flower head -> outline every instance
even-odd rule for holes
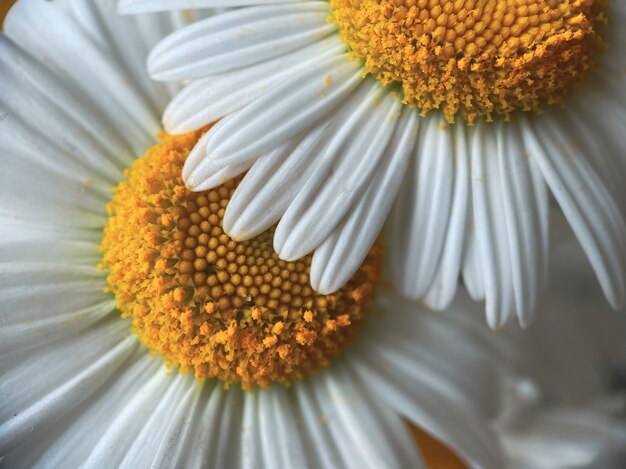
[[[102,268],[108,270],[108,282],[123,316],[132,318],[134,329],[146,347],[164,356],[165,360],[183,372],[192,371],[197,379],[218,378],[228,383],[238,382],[248,390],[256,385],[267,386],[276,381],[286,384],[326,365],[350,344],[365,314],[379,275],[380,246],[375,246],[363,265],[346,285],[333,295],[320,295],[309,287],[310,256],[295,262],[279,260],[272,247],[272,229],[248,241],[235,242],[222,231],[222,220],[225,208],[237,185],[233,180],[206,192],[194,193],[185,189],[180,175],[183,163],[202,132],[177,137],[163,136],[162,143],[152,148],[126,172],[127,180],[119,184],[108,207],[109,221],[104,231]]]

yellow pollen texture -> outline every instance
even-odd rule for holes
[[[109,219],[101,246],[103,257],[101,268],[108,270],[108,287],[114,293],[123,316],[132,318],[133,330],[147,348],[162,355],[169,365],[178,367],[182,373],[193,372],[198,379],[217,378],[228,384],[237,382],[250,391],[256,386],[268,387],[273,381],[285,384],[325,366],[352,341],[372,296],[372,292],[379,275],[380,245],[376,244],[357,273],[341,290],[331,295],[319,295],[310,286],[311,255],[294,263],[280,260],[273,250],[273,228],[249,241],[235,242],[224,233],[222,226],[224,211],[238,183],[232,180],[213,190],[196,193],[186,190],[181,177],[183,162],[203,132],[199,131],[182,136],[160,135],[162,143],[152,148],[125,173],[126,179],[116,187],[108,209]]]
[[[497,114],[509,120],[514,110],[540,112],[540,105],[560,102],[567,93],[580,85],[594,59],[603,48],[602,29],[607,20],[608,0],[330,0],[330,20],[339,26],[340,36],[350,47],[355,58],[364,62],[365,70],[386,86],[396,84],[401,87],[405,104],[419,109],[423,113],[440,108],[450,123],[459,115],[470,123],[480,116],[489,121]]]

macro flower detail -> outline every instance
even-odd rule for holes
[[[0,36],[0,344],[0,459],[3,466],[20,469],[36,467],[100,469],[107,466],[128,469],[183,467],[268,468],[427,468],[409,428],[416,425],[451,449],[469,468],[623,466],[626,437],[623,426],[623,385],[613,378],[626,370],[625,315],[608,315],[592,288],[563,289],[563,285],[589,285],[587,266],[576,250],[563,252],[552,270],[559,287],[547,299],[545,312],[528,332],[510,326],[496,335],[485,326],[480,310],[462,293],[448,311],[435,313],[404,299],[382,285],[372,294],[368,285],[376,281],[379,248],[372,242],[362,271],[350,282],[333,297],[367,309],[352,344],[314,373],[291,377],[290,387],[279,383],[242,390],[243,378],[234,372],[199,380],[174,364],[178,359],[148,350],[141,301],[152,301],[161,314],[163,338],[171,339],[169,327],[196,328],[185,311],[174,321],[179,305],[201,305],[215,317],[236,307],[244,313],[253,298],[260,313],[284,312],[265,283],[279,282],[264,276],[257,287],[250,262],[237,263],[237,246],[252,247],[251,257],[289,270],[289,262],[281,263],[270,250],[271,229],[241,242],[225,237],[219,218],[239,181],[223,179],[217,187],[191,195],[182,185],[180,165],[202,131],[173,137],[160,133],[159,115],[178,85],[153,83],[142,68],[150,48],[164,36],[197,16],[192,12],[118,17],[113,0],[21,0],[12,8]],[[331,313],[333,295],[304,294],[308,279],[287,280],[280,269],[280,286],[303,300],[291,324],[315,324],[315,314]],[[280,326],[273,320],[269,338],[279,355]],[[313,259],[292,262],[296,272],[301,269],[315,275]],[[212,5],[236,5],[243,0],[217,0]],[[170,299],[172,309],[161,308]]]
[[[456,1],[240,1],[233,9],[211,10],[229,5],[221,1],[207,0],[191,4],[165,0],[121,0],[122,13],[206,6],[208,18],[185,27],[157,44],[147,61],[151,76],[160,80],[182,80],[186,84],[164,111],[165,130],[178,135],[215,123],[191,151],[182,173],[188,188],[201,192],[246,172],[224,213],[224,231],[236,240],[247,240],[275,225],[274,247],[281,259],[291,261],[312,254],[311,285],[317,291],[330,294],[344,285],[365,258],[387,218],[394,287],[407,298],[420,299],[435,310],[450,306],[461,280],[473,299],[484,302],[488,324],[497,329],[515,315],[524,327],[530,323],[545,291],[551,239],[562,213],[587,254],[610,305],[620,307],[626,295],[626,235],[624,134],[626,14],[624,2],[545,0],[541,2]]]
[[[458,116],[471,123],[479,116],[492,120],[492,115],[510,116],[513,111],[541,110],[542,104],[559,102],[565,94],[580,86],[592,62],[601,51],[603,43],[601,32],[606,22],[607,1],[544,2],[492,1],[455,2],[446,0],[434,2],[423,1],[330,0],[331,20],[339,26],[340,36],[350,47],[356,57],[364,62],[365,70],[386,86],[400,83],[404,102],[419,109],[423,113],[440,108],[446,119],[453,123]]]
[[[208,192],[192,193],[185,188],[180,174],[185,158],[201,134],[197,132],[179,137],[164,136],[162,143],[149,150],[145,157],[138,159],[126,173],[128,180],[120,183],[108,208],[110,216],[101,246],[104,252],[102,268],[110,271],[107,278],[123,316],[132,318],[134,330],[149,349],[161,354],[166,362],[184,372],[192,371],[197,379],[218,378],[227,383],[238,382],[247,390],[259,385],[266,387],[276,381],[286,384],[324,366],[351,343],[370,301],[377,279],[381,248],[375,246],[353,278],[334,295],[322,295],[313,291],[309,285],[310,257],[294,262],[279,260],[272,247],[273,229],[247,241],[237,243],[222,232],[221,223],[225,207],[236,186],[234,180]]]

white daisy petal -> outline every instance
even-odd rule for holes
[[[203,166],[207,164],[204,160],[220,160],[228,164],[240,163],[257,157],[294,137],[336,108],[352,91],[361,82],[360,71],[343,55],[324,59],[304,73],[295,75],[285,82],[242,109],[219,121],[198,143],[206,144],[206,153],[191,152],[183,169],[183,177],[187,185],[193,189],[203,183],[210,175]]]
[[[145,50],[150,50],[157,45],[160,40],[176,30],[185,26],[193,22],[212,15],[212,10],[181,10],[169,12],[146,15],[138,15],[133,17],[136,31],[140,34],[142,42],[145,44]],[[171,98],[175,97],[181,88],[181,84],[177,82],[165,82],[163,84],[165,91]],[[144,57],[141,62],[144,71],[148,76]]]
[[[257,393],[255,410],[258,414],[258,427],[253,430],[259,440],[262,447],[262,456],[257,459],[250,457],[251,465],[260,460],[263,466],[269,468],[312,467],[312,462],[305,457],[305,452],[301,442],[297,424],[293,419],[293,403],[289,401],[292,396],[281,387],[275,385],[270,391]]]
[[[0,355],[12,352],[21,348],[39,346],[64,337],[68,337],[92,325],[115,309],[115,300],[110,300],[65,313],[58,314],[49,318],[45,318],[19,323],[4,325],[0,326]]]
[[[65,160],[72,169],[94,176],[99,180],[110,184],[120,179],[122,162],[106,147],[107,128],[100,129],[101,117],[79,101],[63,83],[12,42],[4,36],[0,36],[0,76],[5,86],[0,94],[0,103],[4,116],[0,136],[4,148],[16,147],[19,139],[12,137],[11,132],[19,132],[19,129],[28,129],[23,132],[30,132],[30,138],[39,135],[46,139],[52,150],[68,154],[59,157],[58,166]],[[22,147],[37,146],[25,138]],[[111,144],[118,142],[123,150],[123,144],[112,134]],[[23,91],[18,93],[12,91],[19,85]],[[55,119],[48,119],[49,115],[55,115]]]
[[[504,206],[502,199],[503,190],[497,156],[497,147],[495,136],[486,132],[485,123],[476,124],[472,147],[471,166],[475,231],[480,265],[485,286],[486,312],[487,320],[491,327],[498,328],[507,322],[513,311],[514,299]]]
[[[169,390],[171,396],[172,378],[159,369],[150,379],[144,382],[140,390],[133,395],[129,400],[125,402],[116,416],[83,463],[84,468],[97,468],[109,465],[118,467],[133,444],[137,436],[146,423],[145,419],[138,419],[136,415],[150,416],[159,402],[163,402],[161,398],[166,396]]]
[[[98,175],[83,168],[73,171],[75,163],[72,157],[45,137],[36,135],[33,130],[23,126],[17,117],[6,113],[0,131],[0,144],[3,148],[3,170],[0,174],[0,212],[17,220],[36,219],[42,225],[55,225],[87,228],[102,227],[105,221],[105,210],[106,198],[104,194],[108,186]],[[21,191],[26,186],[30,191]]]
[[[4,421],[35,405],[37,401],[56,388],[61,388],[78,373],[89,370],[91,365],[100,359],[104,352],[114,347],[128,336],[128,324],[118,318],[106,318],[89,328],[54,342],[43,344],[39,347],[30,345],[24,346],[1,356],[0,367],[3,371],[3,379],[0,385],[7,402],[10,397],[11,406],[6,406],[0,409],[0,420]],[[38,380],[32,380],[32,376],[37,376]],[[74,360],[67,360],[72,355]]]
[[[395,130],[393,137],[371,182],[354,207],[321,245],[315,251],[311,265],[311,286],[323,294],[335,292],[350,279],[362,263],[372,246],[384,222],[396,195],[414,148],[417,135],[417,116],[413,113],[403,113]]]
[[[289,443],[289,439],[279,442],[275,432],[274,409],[270,398],[277,389],[272,389],[271,393],[259,392],[246,397],[245,401],[244,416],[244,438],[252,439],[256,439],[258,447],[252,449],[248,446],[243,454],[246,459],[245,464],[249,466],[254,465],[255,461],[262,461],[262,465],[266,467],[284,467],[282,463],[281,454],[276,450]],[[252,416],[256,411],[258,425],[254,426],[246,422],[245,413],[249,409]],[[301,467],[302,461],[298,461],[298,467]],[[266,435],[271,435],[271,437],[263,437]],[[252,450],[257,449],[256,454]]]
[[[540,169],[547,183],[586,252],[609,302],[616,308],[623,303],[626,292],[626,224],[623,214],[606,188],[601,182],[600,177],[579,149],[568,145],[568,139],[561,128],[548,119],[544,119],[539,126],[535,122],[524,121],[525,128],[523,132],[529,151]]]
[[[201,385],[189,376],[178,375],[169,378],[168,388],[157,402],[153,402],[153,406],[141,429],[131,440],[131,444],[119,466],[123,468],[134,468],[142,466],[157,467],[170,467],[174,464],[177,450],[176,446],[181,435],[178,433],[193,406],[194,398],[197,398]]]
[[[554,121],[568,136],[575,146],[579,147],[584,153],[588,162],[594,167],[606,188],[611,192],[612,198],[626,211],[626,188],[621,177],[624,173],[626,160],[619,138],[626,123],[626,99],[619,103],[619,97],[626,93],[626,87],[622,84],[621,89],[611,83],[608,77],[604,77],[603,87],[609,88],[610,92],[596,93],[585,97],[595,103],[591,110],[587,101],[583,101],[580,97],[567,104],[569,112]],[[579,118],[587,113],[588,119]]]
[[[117,2],[113,0],[99,0],[92,2],[73,2],[74,14],[84,27],[91,28],[92,33],[102,38],[102,45],[110,50],[110,54],[116,58],[116,62],[123,66],[128,73],[127,81],[133,83],[142,94],[146,104],[150,106],[154,115],[158,115],[172,97],[169,92],[166,84],[156,82],[150,79],[144,63],[149,49],[142,36],[142,28],[138,27],[135,18],[121,18],[116,13]],[[144,27],[148,21],[156,22],[165,15],[150,15],[150,19],[143,21]]]
[[[203,159],[203,169],[206,175],[206,179],[195,189],[201,191],[218,186],[246,171],[252,165],[253,161],[244,161],[240,163],[229,164],[222,161]],[[187,162],[194,155],[205,155],[208,142],[208,140],[201,138],[188,157]]]
[[[242,457],[241,453],[242,443],[242,414],[243,392],[236,388],[226,391],[222,390],[223,385],[219,382],[212,392],[225,394],[222,403],[223,409],[221,415],[221,420],[218,425],[218,433],[217,440],[214,445],[208,448],[209,452],[209,465],[213,467],[219,466],[223,463],[225,467],[240,467]]]
[[[307,437],[310,441],[309,447],[313,449],[316,448],[324,448],[324,451],[315,451],[317,457],[320,461],[319,467],[341,467],[342,463],[341,458],[340,451],[338,447],[342,439],[335,440],[329,427],[327,417],[324,410],[318,402],[315,392],[316,387],[311,384],[308,380],[295,384],[294,388],[298,388],[295,394],[303,424],[303,428]]]
[[[328,429],[337,442],[336,445],[341,454],[344,467],[356,467],[377,468],[386,466],[395,467],[422,467],[416,447],[411,441],[407,427],[397,418],[387,417],[378,404],[355,379],[347,366],[338,362],[332,369],[320,376],[320,382],[313,384],[318,402],[324,413],[323,417]]]
[[[420,364],[413,364],[415,371],[406,374],[408,380],[414,374],[429,382],[432,386],[441,388],[441,395],[457,402],[466,402],[466,406],[488,415],[495,415],[499,407],[497,400],[497,385],[486,390],[483,382],[498,383],[499,373],[495,363],[505,361],[505,354],[501,353],[495,358],[491,353],[500,351],[493,345],[500,339],[489,331],[469,302],[458,301],[449,312],[416,314],[410,314],[416,308],[411,302],[399,302],[383,290],[377,300],[380,310],[391,311],[385,321],[390,321],[387,327],[376,327],[374,321],[364,334],[367,339],[367,348],[371,350],[370,354],[396,355],[400,359],[389,361],[388,368],[409,368],[408,363],[419,359]],[[431,353],[440,344],[449,343],[454,340],[455,347],[444,347],[435,354]],[[462,362],[462,372],[450,364]]]
[[[293,260],[300,258],[318,247],[362,194],[366,185],[371,179],[393,134],[399,115],[400,102],[391,95],[381,95],[381,91],[372,87],[366,96],[348,118],[337,130],[319,158],[317,166],[286,211],[277,227],[274,237],[274,248],[282,259]],[[375,134],[373,143],[357,137]],[[326,224],[319,224],[322,214],[326,214]],[[356,135],[356,141],[364,143],[353,144]]]
[[[318,423],[321,420],[325,428],[325,432],[328,433],[327,440],[330,439],[337,441],[334,445],[340,459],[340,463],[336,463],[336,467],[348,467],[352,464],[356,467],[368,467],[368,459],[377,459],[373,448],[366,448],[365,444],[359,445],[359,435],[358,430],[352,432],[350,428],[346,428],[344,422],[337,414],[338,405],[332,401],[329,401],[329,392],[323,382],[316,385],[312,385],[312,391],[321,412],[317,417]],[[353,433],[356,433],[356,437],[352,437]]]
[[[264,6],[236,9],[198,22],[173,34],[158,44],[149,57],[148,68],[152,77],[159,80],[195,79],[247,66],[277,57],[312,44],[335,30],[335,26],[325,22],[329,9],[325,2],[303,2],[289,5]]]
[[[243,398],[243,415],[241,425],[241,443],[240,452],[241,458],[240,465],[243,467],[252,467],[260,461],[264,460],[263,466],[272,467],[277,467],[277,462],[276,454],[263,452],[262,441],[261,435],[263,430],[261,426],[265,419],[266,414],[272,410],[267,407],[261,407],[261,397],[259,393],[248,393]]]
[[[2,461],[11,467],[77,467],[83,463],[100,438],[107,430],[118,410],[119,404],[125,402],[143,387],[145,383],[155,372],[160,362],[151,358],[145,350],[137,349],[116,371],[115,378],[110,380],[73,412],[69,413],[56,423],[53,431],[45,431],[32,434],[23,444],[11,450]]]
[[[3,313],[2,327],[27,327],[31,321],[51,320],[60,315],[71,313],[82,315],[105,303],[109,304],[110,296],[104,293],[103,289],[106,284],[103,273],[94,266],[74,265],[69,262],[31,262],[4,263],[0,265],[0,301]]]
[[[242,402],[236,398],[244,398],[233,390],[224,392],[222,383],[209,381],[203,385],[203,391],[197,412],[193,432],[188,441],[188,446],[191,450],[187,452],[184,466],[191,468],[213,467],[224,463],[237,464],[237,458],[239,457],[238,444],[239,435],[242,429],[238,411],[241,407]]]
[[[204,126],[240,109],[299,71],[308,67],[321,57],[333,55],[334,52],[344,48],[333,35],[309,46],[264,62],[244,68],[237,69],[192,82],[182,89],[178,95],[171,101],[164,112],[163,121],[166,131],[176,134],[188,132]]]
[[[198,19],[203,16],[200,12],[187,10],[185,11],[175,11],[149,15],[138,15],[133,17],[136,28],[145,46],[145,50],[149,51],[158,44],[162,38],[167,36],[176,30]],[[145,71],[145,55],[141,62]],[[169,83],[164,84],[171,90]],[[207,10],[206,14],[211,14],[211,10]],[[106,43],[106,36],[102,39]],[[174,87],[178,90],[179,87]]]
[[[84,244],[85,250],[78,246],[76,253],[73,252],[66,257],[77,260],[78,263],[87,263],[93,266],[93,262],[84,262],[89,256],[81,257],[87,248],[92,254],[101,240],[101,233],[97,230],[86,228],[79,226],[73,226],[58,224],[46,224],[41,221],[23,217],[18,217],[14,214],[8,213],[5,206],[0,209],[0,237],[6,241],[10,242],[23,239],[27,242],[34,240],[40,240],[53,243],[57,240],[69,240]],[[45,255],[43,259],[45,261],[58,259],[57,257],[49,258]]]
[[[453,173],[452,132],[449,126],[441,127],[441,120],[436,116],[426,117],[420,128],[420,135],[416,152],[405,181],[401,197],[396,205],[394,220],[394,242],[406,247],[407,251],[395,250],[394,255],[394,275],[403,292],[408,292],[411,298],[418,298],[425,294],[433,280],[443,247],[450,214],[453,184]]]
[[[97,243],[72,238],[66,239],[45,234],[41,232],[36,236],[25,236],[25,232],[20,232],[20,240],[10,235],[3,229],[0,233],[0,257],[3,263],[29,263],[58,262],[65,263],[70,262],[75,265],[86,265],[92,267],[100,261],[102,255],[98,252]]]
[[[446,309],[454,299],[461,271],[463,249],[466,230],[467,232],[466,221],[468,212],[471,208],[469,198],[469,166],[465,127],[457,124],[454,128],[454,185],[452,203],[445,242],[439,266],[429,290],[424,298],[424,302],[434,309]],[[411,297],[411,292],[403,291],[405,296]],[[401,247],[396,245],[397,253],[402,252]]]
[[[548,234],[548,202],[545,184],[539,177],[533,160],[529,160],[526,154],[521,134],[517,128],[501,123],[497,123],[497,157],[501,178],[502,198],[504,209],[510,254],[513,289],[518,318],[523,326],[529,325],[544,289],[547,264]]]
[[[132,14],[181,9],[202,8],[235,7],[270,4],[289,3],[296,3],[296,0],[120,0],[119,5],[119,13],[124,14]]]
[[[105,49],[97,45],[94,40],[70,14],[56,3],[52,3],[41,0],[27,0],[18,2],[11,10],[4,23],[5,33],[34,57],[45,63],[56,75],[72,87],[72,92],[88,100],[90,106],[106,117],[101,127],[114,126],[116,135],[123,136],[135,155],[140,153],[153,142],[153,135],[158,129],[158,117],[149,101],[144,98],[144,93],[139,84],[129,79],[130,71],[122,64],[116,61],[112,53],[112,47]],[[81,55],[87,58],[89,66],[77,67],[75,62],[76,44],[81,44]],[[38,31],[48,31],[45,35],[39,34]]]
[[[468,226],[465,238],[465,250],[462,268],[462,273],[463,281],[471,298],[475,301],[484,301],[485,297],[485,283],[483,279],[483,273],[481,269],[476,234],[473,211],[473,207],[471,197],[468,201],[467,227]]]
[[[193,435],[197,421],[197,412],[202,389],[202,385],[189,377],[184,377],[183,391],[179,397],[174,399],[176,402],[170,418],[161,418],[155,417],[158,429],[150,428],[144,430],[148,444],[142,445],[135,461],[127,456],[125,463],[130,467],[136,467],[150,460],[152,467],[187,467],[186,462],[188,454],[195,449],[189,446],[189,442]],[[156,449],[150,448],[158,430],[163,433]],[[141,444],[136,442],[135,447]],[[168,425],[162,425],[165,421]]]
[[[302,139],[296,138],[279,147],[275,150],[259,158],[241,182],[230,200],[224,216],[223,225],[226,232],[235,239],[242,240],[250,239],[268,229],[278,221],[313,171],[316,154],[320,152],[331,131],[330,126],[321,126],[310,131]]]
[[[12,446],[16,446],[29,437],[34,428],[47,427],[91,395],[111,377],[122,362],[129,357],[137,344],[136,337],[129,337],[112,344],[110,348],[102,348],[98,357],[81,370],[75,362],[73,372],[66,380],[62,380],[57,366],[51,366],[48,362],[48,370],[39,367],[41,360],[29,360],[28,365],[14,369],[4,375],[0,390],[4,402],[10,402],[10,406],[2,414],[2,424],[0,428],[0,451],[5,452]],[[96,347],[103,344],[108,337],[96,328],[94,328],[98,335],[97,342],[94,337],[89,345]],[[53,357],[58,360],[58,354],[46,354],[47,362]],[[25,376],[38,376],[36,385]],[[85,344],[82,344],[82,354],[86,355]],[[47,384],[43,393],[41,387],[43,383]],[[52,369],[55,376],[50,380]],[[12,416],[7,419],[6,412]],[[68,345],[66,351],[72,351]],[[119,339],[119,331],[115,332]],[[58,387],[53,386],[60,381]],[[24,388],[24,383],[30,383]]]
[[[297,414],[297,405],[294,394],[279,386],[274,386],[269,393],[262,393],[261,404],[267,406],[272,415],[271,426],[266,427],[268,431],[262,431],[261,438],[263,442],[271,442],[266,446],[272,454],[278,455],[280,463],[278,467],[288,468],[293,467],[310,468],[324,467],[312,442],[305,441],[303,428],[305,427]]]
[[[480,417],[469,409],[441,396],[441,389],[435,388],[426,381],[415,377],[405,377],[400,373],[394,373],[383,370],[389,362],[385,360],[381,362],[381,357],[368,356],[368,366],[363,363],[356,369],[361,379],[383,403],[399,414],[419,424],[439,439],[455,449],[462,458],[478,467],[503,467],[503,457],[499,450],[496,437],[484,423]],[[419,393],[415,393],[415,389],[419,389]]]

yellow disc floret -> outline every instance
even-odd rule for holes
[[[181,372],[193,372],[197,378],[217,377],[227,383],[238,382],[247,389],[277,381],[286,384],[326,365],[350,343],[363,317],[379,273],[380,245],[375,245],[363,265],[346,286],[333,295],[321,295],[311,289],[309,276],[311,256],[295,262],[281,261],[273,250],[273,228],[250,241],[236,242],[223,233],[222,221],[225,208],[237,185],[234,180],[212,190],[196,193],[186,190],[181,177],[183,163],[202,132],[196,132],[182,136],[162,136],[162,143],[152,148],[125,173],[127,180],[119,184],[108,207],[109,217],[101,247],[104,254],[102,267],[108,269],[108,283],[116,298],[123,316],[132,318],[133,330],[149,349],[162,355],[168,364],[178,367]]]
[[[340,36],[350,47],[355,57],[364,62],[365,70],[385,85],[400,84],[405,104],[419,108],[423,113],[440,108],[451,123],[458,115],[470,122],[480,116],[490,121],[496,114],[508,119],[514,110],[538,111],[542,103],[552,104],[561,101],[564,95],[581,83],[587,70],[603,44],[601,32],[606,20],[609,0],[330,0],[331,20],[340,27]]]

